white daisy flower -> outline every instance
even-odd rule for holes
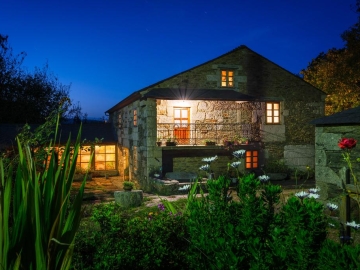
[[[309,189],[309,193],[318,193],[320,190],[320,188],[316,187],[318,188],[311,188]]]
[[[331,203],[327,203],[326,205],[329,210],[332,211],[339,209],[337,208],[339,207],[335,204]]]
[[[347,222],[346,225],[352,227],[357,230],[358,229],[360,228],[360,224],[356,224],[355,221],[351,221],[353,222]]]
[[[257,178],[262,182],[267,182],[270,178],[270,177],[266,175],[262,175]]]
[[[240,158],[244,155],[246,151],[244,150],[236,150],[238,151],[234,151],[233,154],[236,158]]]
[[[218,160],[217,154],[216,156],[207,158],[203,158],[202,160],[203,162],[210,163],[216,160],[217,158]]]
[[[242,163],[239,161],[235,161],[237,162],[232,162],[231,165],[231,167],[236,168]]]
[[[309,196],[309,193],[304,191],[300,191],[302,192],[295,193],[295,196],[301,199],[305,198]]]
[[[315,193],[310,193],[308,196],[308,198],[312,198],[317,199],[321,196],[320,195]]]
[[[208,164],[204,164],[206,165],[202,165],[199,169],[199,170],[208,171],[210,169],[210,165]]]
[[[182,191],[190,189],[190,185],[185,185],[181,187],[177,190]]]

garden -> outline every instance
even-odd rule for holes
[[[231,180],[226,172],[217,178],[207,180],[206,194],[197,181],[186,188],[187,198],[173,202],[162,199],[157,206],[125,209],[114,203],[86,204],[82,202],[85,180],[74,196],[71,188],[76,166],[76,156],[81,145],[79,137],[74,146],[67,144],[59,161],[49,146],[43,170],[39,170],[38,163],[26,144],[18,141],[19,155],[16,163],[7,163],[0,158],[0,178],[1,182],[0,205],[0,263],[2,269],[330,269],[360,269],[359,220],[343,223],[338,218],[339,206],[331,202],[324,204],[319,201],[318,188],[300,189],[287,199],[283,200],[281,186],[270,183],[268,175],[238,174],[238,185],[230,189]],[[354,139],[343,140],[338,144],[347,153],[357,145]],[[203,159],[206,164],[202,166],[202,170],[211,171],[211,163],[216,161],[216,156]],[[343,231],[349,227],[352,231],[353,238],[344,237]],[[237,170],[240,161],[233,161],[228,168]],[[232,154],[239,160],[244,151],[238,150]]]

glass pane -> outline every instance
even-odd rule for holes
[[[109,153],[115,153],[115,145],[107,145],[106,148],[106,152]]]
[[[226,76],[226,71],[222,70],[224,71],[221,71],[222,76]]]
[[[228,74],[231,78],[233,75],[233,71],[229,71]]]
[[[247,163],[246,166],[246,168],[251,168],[251,164],[249,163]]]
[[[270,109],[268,112],[267,110],[267,115],[270,116],[272,116],[272,111]]]
[[[257,162],[258,160],[258,158],[257,157],[253,157],[253,162]]]
[[[115,154],[106,154],[106,161],[115,161]]]
[[[274,117],[274,123],[279,123],[279,117]]]
[[[221,85],[223,87],[227,86],[226,85],[226,82],[222,82]]]
[[[267,117],[267,123],[272,123],[272,117]]]
[[[101,161],[105,161],[105,154],[96,154],[95,157],[95,162]]]
[[[222,82],[226,82],[226,77],[222,77]]]
[[[177,124],[177,128],[181,122],[180,120],[174,120],[174,123]]]
[[[105,162],[95,162],[95,170],[105,170]]]
[[[188,110],[186,109],[187,110],[182,110],[182,118],[187,118],[188,116]]]
[[[279,103],[274,103],[273,105],[275,110],[279,110]]]
[[[279,111],[274,111],[274,116],[279,116]]]
[[[233,81],[233,77],[229,77],[229,82],[232,82]]]
[[[252,161],[251,157],[246,157],[246,162],[249,163]]]
[[[110,170],[115,169],[115,162],[106,162],[106,170]]]
[[[87,164],[90,160],[90,155],[81,155],[81,162],[87,162]]]
[[[253,151],[253,156],[258,156],[258,151]]]
[[[251,152],[250,151],[246,151],[246,156],[248,156],[246,157],[251,156]]]
[[[81,163],[80,166],[82,169],[87,170],[89,166],[89,164],[87,163]]]
[[[253,163],[253,168],[257,168],[258,167],[258,163]]]
[[[106,147],[104,146],[95,146],[95,154],[100,153],[98,154],[102,153],[105,153],[106,151]]]
[[[174,117],[176,118],[180,118],[181,114],[180,116],[180,110],[178,109],[177,108],[174,112]]]

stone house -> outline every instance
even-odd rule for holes
[[[355,160],[360,157],[360,106],[355,108],[350,109],[311,121],[311,123],[315,125],[315,171],[316,185],[320,187],[320,199],[324,200],[339,201],[342,194],[344,194],[345,178],[345,173],[348,166],[342,155],[344,151],[339,148],[338,141],[342,138],[355,138],[358,142],[357,146],[351,150],[350,154],[353,161],[353,168],[357,179],[360,180],[360,163]],[[350,183],[353,184],[354,180],[352,176],[350,176]]]
[[[218,156],[218,160],[210,166],[216,176],[228,171],[228,163],[233,160],[232,149],[246,149],[241,170],[262,174],[268,160],[282,160],[289,166],[303,169],[307,166],[314,166],[314,127],[309,122],[324,115],[324,104],[325,94],[299,77],[291,73],[245,46],[241,46],[225,54],[139,90],[131,94],[108,110],[109,120],[116,131],[120,149],[119,174],[137,181],[144,190],[151,190],[151,179],[156,172],[162,176],[169,172],[191,172],[202,175],[198,168],[204,164],[201,160],[205,157]],[[165,146],[165,142],[176,140],[177,146]],[[212,141],[216,145],[206,146],[206,141]],[[228,149],[230,142],[237,144],[234,148]],[[163,143],[157,147],[157,141]]]

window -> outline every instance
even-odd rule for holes
[[[133,171],[136,172],[137,172],[138,166],[138,158],[137,147],[135,146],[133,146]]]
[[[133,113],[133,125],[136,126],[137,126],[137,110],[135,109]]]
[[[253,150],[251,151],[246,151],[245,158],[245,165],[246,169],[249,169],[258,168],[258,152],[257,150]]]
[[[116,170],[115,161],[116,163],[115,145],[102,145],[100,146],[96,145],[95,148],[95,170]]]
[[[91,164],[89,164],[91,155],[91,146],[82,146],[79,150],[77,159],[76,164],[78,168],[81,168],[81,170],[85,170],[91,169]]]
[[[280,103],[278,102],[267,102],[266,105],[266,123],[269,124],[280,124]]]
[[[222,70],[221,73],[221,87],[234,87],[234,71],[230,70]]]

